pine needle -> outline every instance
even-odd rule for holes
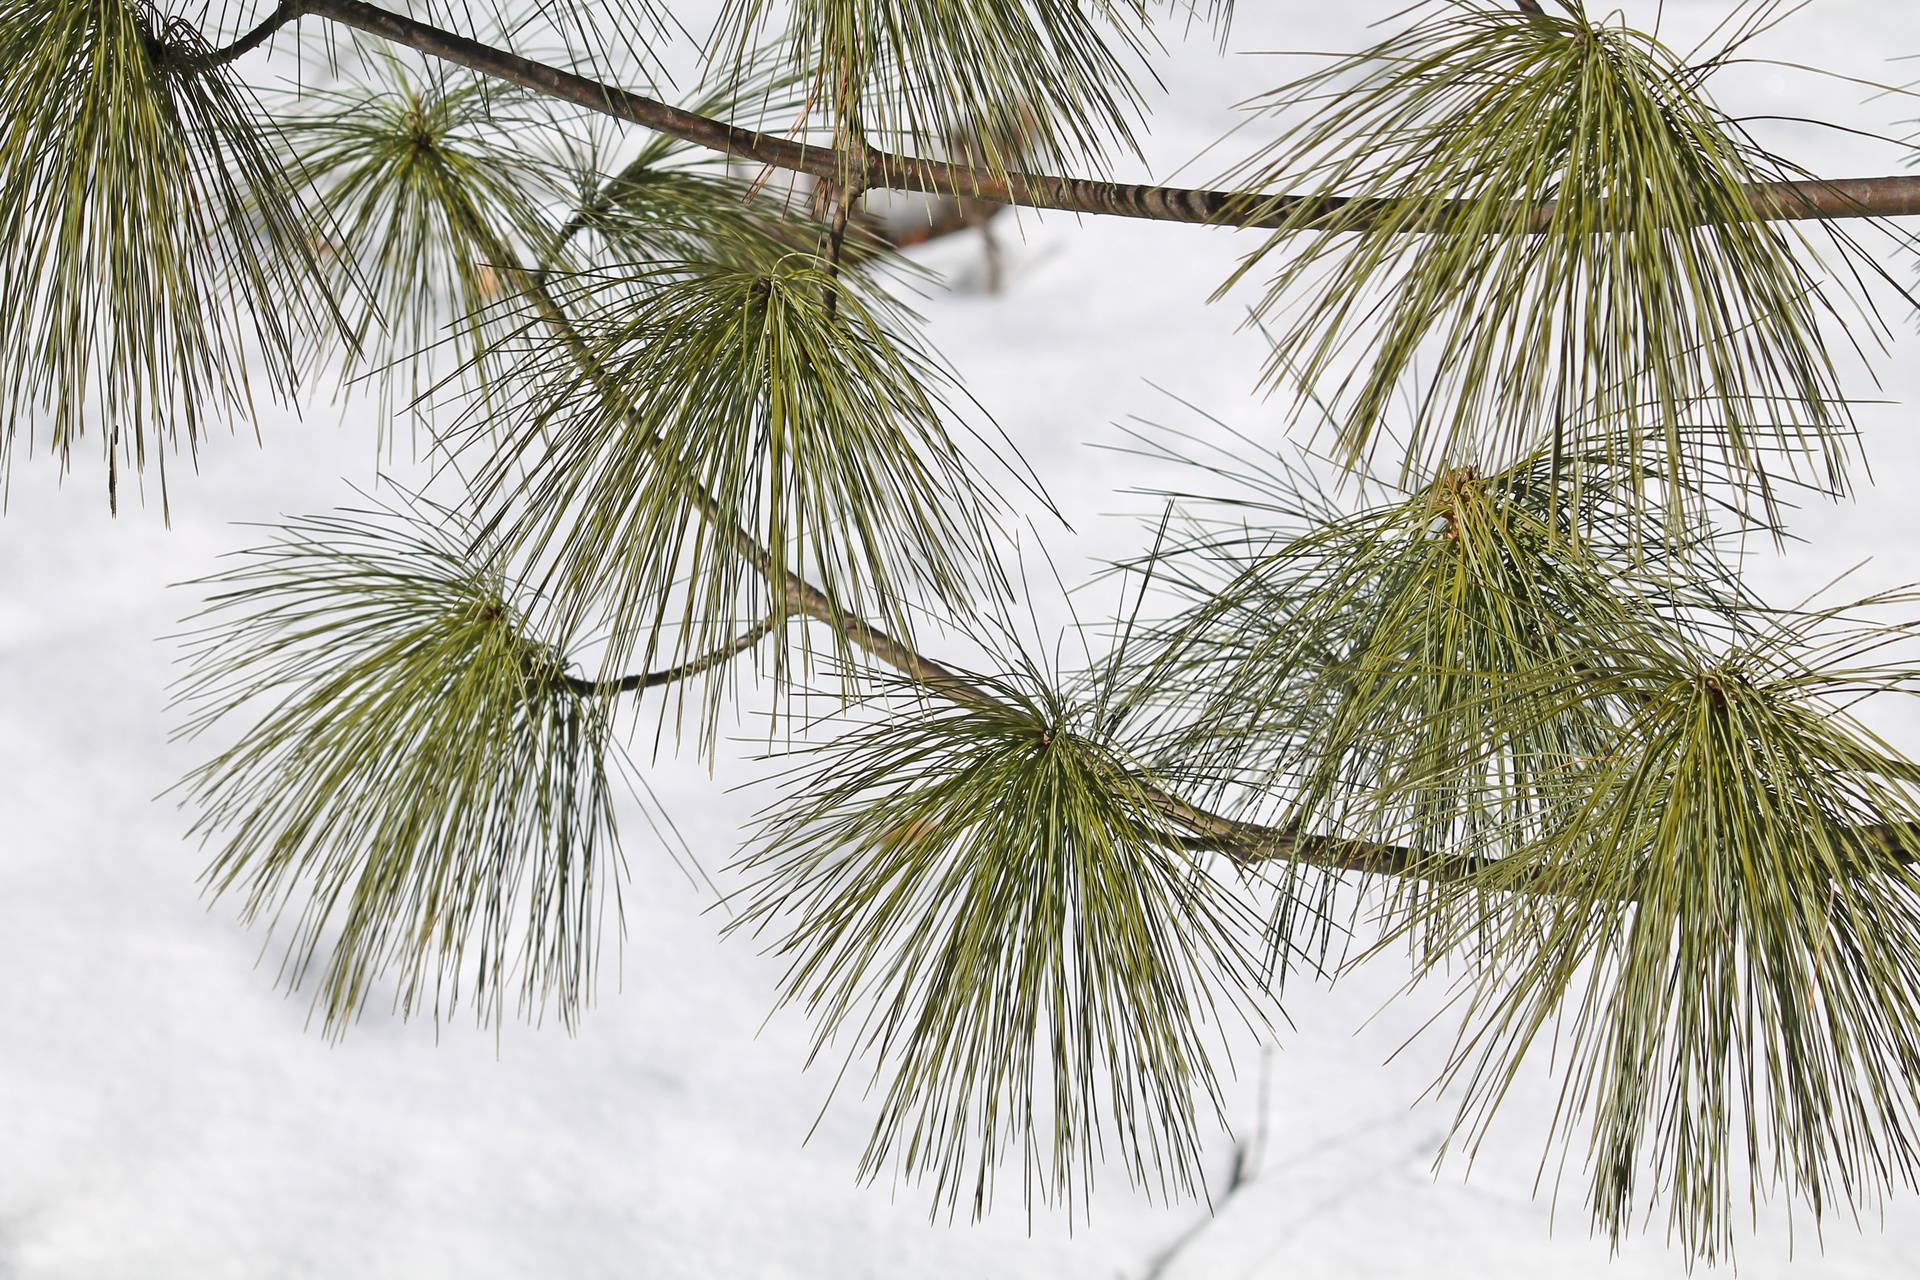
[[[899,636],[911,635],[916,605],[951,610],[999,586],[990,534],[997,506],[946,431],[954,412],[938,394],[953,385],[945,370],[915,344],[911,316],[862,279],[830,276],[813,255],[787,251],[773,262],[646,264],[554,278],[548,288],[591,351],[557,341],[542,316],[528,320],[508,415],[479,421],[480,489],[515,552],[542,567],[541,584],[553,607],[570,620],[605,620],[607,673],[657,663],[664,646],[676,663],[722,644],[747,621],[800,614],[789,575],[815,583],[847,616],[877,620]]]

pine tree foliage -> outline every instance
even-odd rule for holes
[[[1194,1194],[1202,1184],[1200,1118],[1221,1118],[1213,1055],[1221,1021],[1265,1025],[1259,920],[1237,885],[1221,882],[1185,850],[1124,746],[1124,722],[1102,698],[1072,699],[1029,659],[1015,659],[1004,674],[976,678],[993,700],[975,705],[930,703],[912,686],[885,688],[827,743],[800,751],[744,862],[746,907],[735,928],[777,932],[772,952],[789,960],[781,998],[808,1008],[817,1021],[816,1056],[844,1037],[850,1054],[872,1054],[884,1099],[861,1173],[876,1178],[891,1158],[903,1178],[933,1183],[936,1209],[966,1201],[977,1215],[990,1204],[1000,1164],[1017,1161],[1027,1199],[1085,1200],[1094,1166],[1110,1158],[1150,1192]]]
[[[1550,15],[1490,4],[1443,5],[1362,53],[1334,60],[1274,92],[1265,107],[1283,127],[1235,178],[1305,196],[1243,272],[1278,256],[1261,310],[1279,324],[1273,379],[1312,388],[1334,404],[1338,445],[1349,460],[1369,455],[1401,392],[1422,391],[1403,446],[1409,466],[1494,466],[1552,441],[1577,479],[1595,453],[1692,501],[1716,470],[1720,488],[1767,493],[1767,458],[1834,486],[1843,483],[1851,432],[1838,366],[1823,327],[1838,307],[1801,235],[1756,217],[1750,184],[1807,175],[1762,148],[1707,97],[1708,80],[1753,34],[1736,23],[1719,52],[1685,61],[1653,37],[1575,6]],[[1282,253],[1309,224],[1319,232],[1300,253]],[[1862,248],[1837,231],[1829,238],[1842,254]],[[1316,196],[1345,201],[1327,217]],[[1406,230],[1439,225],[1443,235],[1406,235]]]
[[[1374,45],[1295,76],[1253,105],[1245,154],[1213,192],[1103,182],[1144,134],[1155,49],[1169,35],[1228,30],[1229,6],[1118,0],[728,0],[710,33],[684,32],[666,0],[196,3],[149,0],[0,0],[0,469],[44,443],[63,468],[91,430],[109,478],[158,467],[252,405],[249,376],[305,405],[366,382],[356,417],[417,413],[448,493],[292,520],[201,583],[178,706],[211,755],[179,788],[213,857],[206,884],[284,945],[283,976],[337,1035],[377,1001],[410,1015],[579,1019],[619,931],[623,857],[614,822],[639,692],[671,686],[656,743],[713,756],[728,715],[777,713],[767,804],[731,874],[736,937],[757,938],[787,965],[779,992],[878,1112],[860,1174],[918,1183],[945,1212],[986,1213],[1004,1176],[1032,1201],[1084,1208],[1107,1165],[1157,1195],[1205,1194],[1202,1159],[1237,1044],[1277,1034],[1284,975],[1392,953],[1459,1021],[1440,1089],[1457,1107],[1453,1146],[1477,1147],[1525,1064],[1547,1061],[1562,1089],[1548,1161],[1584,1169],[1595,1229],[1616,1241],[1661,1214],[1687,1260],[1731,1257],[1743,1201],[1826,1219],[1913,1193],[1920,1100],[1920,770],[1866,724],[1920,681],[1908,595],[1847,609],[1771,608],[1741,582],[1740,539],[1788,537],[1792,503],[1842,494],[1858,472],[1850,402],[1889,337],[1864,283],[1885,265],[1846,225],[1888,233],[1920,204],[1912,178],[1825,180],[1763,146],[1709,88],[1790,14],[1773,0],[1734,0],[1711,44],[1682,54],[1633,24],[1654,18],[1566,1],[1434,0],[1391,15]],[[1237,275],[1273,345],[1263,381],[1323,415],[1331,458],[1288,454],[1280,427],[1138,433],[1129,448],[1189,469],[1121,578],[1130,604],[1078,673],[977,638],[1018,604],[1001,543],[1045,498],[901,298],[926,279],[859,204],[867,189],[1264,229]],[[676,107],[651,96],[664,48],[685,37],[704,74]],[[306,37],[313,71],[258,97],[263,59]]]
[[[1480,877],[1492,894],[1462,910],[1448,903],[1433,955],[1458,946],[1476,957],[1451,1073],[1462,1082],[1464,1130],[1483,1129],[1524,1050],[1558,1023],[1567,1064],[1557,1126],[1584,1139],[1596,1226],[1617,1238],[1663,1195],[1672,1232],[1690,1256],[1722,1257],[1732,1250],[1734,1189],[1787,1190],[1812,1208],[1872,1205],[1913,1180],[1920,1009],[1914,994],[1919,879],[1908,851],[1920,812],[1913,769],[1842,709],[1870,692],[1911,692],[1920,673],[1911,660],[1871,661],[1888,639],[1884,627],[1841,626],[1827,613],[1777,619],[1740,645],[1658,651],[1561,690],[1563,701],[1611,697],[1632,708],[1605,750],[1577,763],[1558,820],[1531,831]]]
[[[564,64],[620,77],[639,75],[651,80],[663,69],[656,50],[687,30],[662,0],[526,0],[420,0],[410,8],[429,21],[459,31],[518,47],[533,47],[554,52]]]
[[[723,51],[732,52],[767,37],[780,7],[785,26],[772,28],[785,41],[788,64],[808,80],[814,100],[845,113],[836,123],[877,146],[923,152],[966,134],[981,137],[985,168],[1002,175],[1022,160],[1003,140],[1020,135],[1030,156],[1050,166],[1099,161],[1116,146],[1137,150],[1135,131],[1145,103],[1137,83],[1150,42],[1150,6],[1142,0],[988,0],[983,4],[939,0],[907,7],[880,0],[803,0],[777,7],[766,0],[728,0],[720,25]]]
[[[425,78],[390,56],[373,55],[362,78],[344,89],[307,88],[292,96],[281,114],[289,175],[311,187],[332,216],[333,228],[320,253],[334,292],[345,299],[354,343],[344,351],[316,346],[309,355],[318,360],[346,358],[341,372],[349,378],[374,377],[383,390],[396,381],[407,401],[417,400],[436,384],[435,368],[466,366],[484,383],[498,376],[489,359],[502,335],[489,329],[511,287],[503,278],[505,249],[525,255],[550,247],[560,232],[551,212],[572,189],[562,155],[553,153],[545,137],[557,123],[538,98],[468,79]]]
[[[996,503],[947,431],[956,418],[951,377],[914,339],[911,315],[863,280],[830,274],[818,257],[749,235],[732,238],[742,262],[637,263],[553,278],[526,332],[537,336],[515,358],[518,406],[497,446],[488,438],[500,419],[487,416],[476,486],[492,507],[504,510],[505,537],[516,552],[549,568],[547,598],[570,619],[604,615],[613,630],[604,653],[609,672],[652,658],[666,636],[677,661],[712,648],[753,618],[802,613],[791,592],[795,580],[815,582],[842,615],[874,618],[901,634],[910,634],[915,603],[955,609],[996,584],[990,536]],[[549,304],[558,303],[580,345],[550,343]]]
[[[273,125],[252,93],[229,68],[197,66],[209,50],[198,30],[141,0],[5,0],[0,12],[0,215],[0,483],[22,427],[65,465],[91,421],[106,460],[112,501],[121,472],[159,466],[164,503],[166,449],[196,446],[208,423],[251,411],[251,370],[284,395],[294,386],[295,349],[336,320],[332,292],[317,277],[313,214],[276,153]]]
[[[1464,1024],[1445,1081],[1460,1088],[1459,1138],[1477,1142],[1535,1039],[1558,1040],[1565,1078],[1557,1138],[1587,1138],[1596,1226],[1619,1239],[1657,1191],[1668,1198],[1671,1228],[1690,1255],[1713,1258],[1731,1251],[1733,1188],[1788,1189],[1813,1205],[1873,1202],[1911,1178],[1914,874],[1901,842],[1914,832],[1917,770],[1844,710],[1863,696],[1914,689],[1910,631],[1883,621],[1911,606],[1904,594],[1842,609],[1775,612],[1746,594],[1710,543],[1666,550],[1662,561],[1632,555],[1643,511],[1620,500],[1554,516],[1550,466],[1537,458],[1500,477],[1448,472],[1410,494],[1354,516],[1329,516],[1303,471],[1241,460],[1252,493],[1196,502],[1194,537],[1161,549],[1150,566],[1196,602],[1167,622],[1142,676],[1172,714],[1160,750],[1226,803],[1238,798],[1280,825],[1399,843],[1417,855],[1378,913],[1390,942],[1411,942],[1423,972],[1458,985]],[[1231,523],[1204,510],[1230,504]]]
[[[1616,699],[1554,700],[1550,714],[1537,715],[1531,690],[1578,682],[1713,631],[1748,627],[1750,602],[1723,550],[1727,534],[1645,541],[1645,527],[1668,517],[1620,478],[1569,495],[1545,451],[1493,475],[1456,466],[1410,488],[1363,476],[1383,498],[1346,512],[1320,488],[1310,468],[1242,441],[1208,446],[1224,463],[1206,463],[1178,434],[1137,432],[1143,453],[1182,467],[1203,466],[1224,488],[1163,493],[1185,526],[1128,569],[1151,574],[1182,608],[1150,627],[1134,680],[1156,708],[1161,766],[1182,772],[1194,795],[1247,803],[1266,820],[1402,840],[1411,847],[1442,853],[1481,843],[1471,830],[1491,818],[1490,834],[1507,840],[1513,806],[1550,801],[1569,765],[1599,751],[1629,705]],[[1736,522],[1732,529],[1750,536],[1769,528]]]
[[[292,986],[315,984],[314,1005],[331,1033],[343,1032],[374,994],[378,975],[396,973],[398,1008],[451,1016],[465,999],[482,1020],[497,1020],[511,993],[529,1015],[553,1009],[571,1025],[589,995],[610,895],[616,912],[621,868],[613,810],[618,763],[604,707],[568,670],[562,649],[531,634],[500,560],[451,512],[415,505],[344,511],[294,522],[202,586],[209,601],[189,639],[190,672],[177,691],[191,734],[266,700],[268,709],[249,730],[182,783],[202,811],[195,832],[215,845],[209,887],[244,897],[246,916],[277,924],[292,911],[283,975]]]
[[[1556,518],[1553,490],[1535,487],[1542,468],[1527,466],[1495,477],[1459,467],[1384,505],[1291,531],[1242,523],[1226,534],[1205,533],[1162,551],[1154,568],[1194,604],[1160,626],[1163,648],[1143,675],[1163,708],[1188,707],[1163,749],[1214,787],[1286,804],[1285,819],[1315,828],[1399,831],[1410,844],[1445,851],[1473,838],[1450,820],[1543,791],[1554,774],[1595,748],[1606,719],[1601,705],[1572,707],[1512,734],[1513,689],[1552,674],[1566,675],[1635,641],[1648,624],[1654,601],[1620,581],[1620,572]],[[1383,796],[1413,802],[1397,817],[1378,807]]]
[[[548,272],[564,265],[604,267],[645,263],[742,263],[778,256],[778,249],[818,249],[828,230],[813,219],[814,201],[798,202],[767,190],[767,183],[726,156],[696,148],[669,134],[644,134],[623,163],[616,161],[623,139],[595,133],[574,163],[572,213],[556,239],[537,254],[537,266]],[[768,129],[795,127],[805,104],[802,81],[763,53],[747,63],[762,70],[689,99],[686,108],[703,117],[731,120],[751,119]],[[849,261],[872,249],[861,237],[842,247]]]

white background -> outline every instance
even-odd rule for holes
[[[807,1140],[831,1073],[801,1071],[807,1027],[798,1013],[766,1020],[779,970],[745,940],[719,941],[717,915],[630,822],[624,981],[608,984],[581,1032],[402,1025],[375,1011],[337,1047],[307,1026],[305,1000],[277,992],[257,936],[197,893],[202,854],[182,839],[191,816],[157,796],[199,757],[168,739],[173,647],[160,641],[193,600],[170,587],[258,536],[232,525],[339,505],[379,470],[418,471],[377,457],[372,402],[316,403],[213,442],[195,476],[176,469],[171,530],[152,503],[110,520],[91,441],[64,483],[44,456],[18,458],[0,538],[0,1280],[135,1276],[1139,1277],[1182,1235],[1200,1226],[1169,1276],[1679,1275],[1658,1223],[1615,1259],[1587,1234],[1580,1170],[1570,1169],[1558,1216],[1532,1183],[1554,1090],[1545,1073],[1525,1079],[1469,1179],[1463,1163],[1431,1168],[1449,1111],[1420,1101],[1443,1046],[1425,1041],[1385,1062],[1437,1004],[1418,993],[1359,1030],[1404,976],[1384,964],[1331,992],[1302,983],[1291,993],[1261,1112],[1257,1050],[1227,1087],[1236,1128],[1269,1135],[1257,1177],[1209,1224],[1203,1205],[1147,1206],[1111,1175],[1077,1229],[1006,1197],[986,1223],[929,1224],[919,1191],[853,1183],[871,1107],[844,1096]],[[1009,289],[982,296],[976,242],[943,243],[927,257],[960,286],[927,302],[931,334],[1049,483],[1074,528],[1047,541],[1069,579],[1139,542],[1122,489],[1152,475],[1094,448],[1127,416],[1178,417],[1148,379],[1267,439],[1285,431],[1282,410],[1251,395],[1261,346],[1237,327],[1246,298],[1205,302],[1250,239],[1215,230],[1030,214],[1000,233],[1013,244]],[[1863,413],[1877,486],[1850,503],[1802,512],[1790,554],[1757,553],[1752,574],[1784,600],[1863,560],[1858,592],[1915,578],[1920,452],[1907,409],[1892,404]],[[1273,58],[1228,56],[1171,28],[1146,171],[1164,178],[1233,123],[1232,103],[1283,77]],[[1920,1275],[1920,1196],[1908,1194],[1879,1218],[1788,1238],[1778,1206],[1740,1253],[1744,1275]],[[1920,12],[1908,3],[1821,0],[1758,51],[1881,80],[1910,72],[1887,59],[1920,50]],[[719,871],[762,793],[727,789],[755,774],[743,744],[710,777],[700,761],[663,759],[647,775],[707,868]],[[1725,81],[1719,97],[1737,113],[1817,116],[1882,130],[1920,109],[1798,73],[1752,67]],[[1242,3],[1234,49],[1353,49],[1396,4]],[[1842,134],[1762,123],[1765,139],[1825,175],[1892,171],[1901,154]],[[1898,315],[1899,342],[1874,366],[1887,398],[1910,401],[1920,388],[1912,324]],[[1728,0],[1667,4],[1676,43]],[[1899,707],[1884,722],[1911,745],[1920,718]],[[1225,164],[1211,157],[1181,176],[1198,181]],[[1212,1163],[1223,1174],[1233,1140],[1219,1137]]]

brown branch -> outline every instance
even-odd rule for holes
[[[826,314],[830,319],[837,316],[842,286],[840,280],[852,207],[861,194],[857,186],[836,183],[829,193],[832,203],[826,240],[824,263],[826,277],[823,303]]]
[[[220,67],[232,62],[262,45],[283,27],[297,20],[309,11],[307,0],[281,0],[275,9],[256,26],[229,45],[213,49],[190,62],[191,69],[197,71]]]
[[[770,616],[725,645],[711,652],[668,669],[625,676],[610,680],[599,681],[568,675],[562,681],[571,689],[584,694],[609,696],[636,692],[675,683],[703,673],[751,649],[776,629],[781,620],[776,616]]]
[[[1495,860],[1470,855],[1440,854],[1403,845],[1326,836],[1221,816],[1149,784],[1142,784],[1146,799],[1169,819],[1195,834],[1183,843],[1188,850],[1217,853],[1246,868],[1270,861],[1293,861],[1333,870],[1424,880],[1431,883],[1453,883],[1469,879],[1493,867]]]
[[[904,190],[1041,209],[1208,225],[1312,230],[1325,224],[1353,232],[1386,215],[1405,213],[1406,204],[1397,200],[1299,196],[1167,187],[1019,173],[1000,175],[973,166],[873,150],[854,155],[743,128],[514,54],[359,0],[304,0],[301,11],[362,30],[454,64],[732,156],[837,182],[855,177],[863,188]],[[1920,176],[1897,176],[1755,183],[1746,189],[1756,217],[1774,222],[1920,216]],[[1395,220],[1398,229],[1418,232],[1444,229],[1466,207],[1458,201],[1425,200],[1421,217]],[[1549,203],[1532,211],[1528,231],[1548,226],[1554,209]]]

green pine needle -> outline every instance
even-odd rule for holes
[[[751,897],[736,927],[775,934],[774,951],[789,961],[781,1000],[806,1006],[816,1020],[815,1055],[846,1035],[849,1056],[870,1056],[885,1098],[861,1170],[872,1179],[891,1162],[906,1180],[933,1184],[935,1212],[967,1198],[976,1216],[987,1210],[1003,1163],[1019,1162],[1024,1196],[1068,1205],[1085,1197],[1096,1165],[1116,1159],[1136,1183],[1162,1196],[1198,1191],[1201,1112],[1220,1113],[1213,1042],[1238,1018],[1262,1027],[1264,980],[1255,959],[1258,922],[1232,888],[1211,880],[1140,788],[1136,764],[1102,729],[1100,709],[1071,704],[1025,665],[1008,675],[978,680],[999,702],[991,707],[927,703],[904,681],[828,744],[803,750],[787,781],[789,795],[765,816],[745,866]]]
[[[557,342],[543,316],[531,319],[503,444],[496,417],[481,420],[481,486],[516,552],[547,568],[541,582],[555,608],[571,620],[597,616],[611,629],[604,669],[609,675],[656,662],[663,648],[679,663],[717,647],[752,621],[804,612],[791,594],[790,573],[816,584],[839,608],[908,636],[915,605],[954,609],[998,588],[990,532],[997,508],[946,431],[953,412],[938,394],[953,381],[912,339],[912,317],[859,278],[831,276],[813,256],[790,252],[772,263],[646,265],[556,278],[549,287],[588,347]]]
[[[778,198],[763,196],[764,178],[735,172],[733,160],[665,134],[644,134],[637,151],[617,166],[607,163],[607,153],[628,139],[617,133],[611,140],[594,139],[577,164],[575,211],[562,230],[559,244],[540,258],[545,269],[560,267],[563,250],[579,263],[606,266],[636,262],[755,261],[824,243],[826,227],[806,216],[786,191]],[[765,132],[787,128],[804,104],[796,99],[797,84],[772,55],[756,54],[747,63],[753,70],[746,78],[692,97],[681,105],[696,115],[730,121],[752,120]],[[850,226],[851,249],[861,240]],[[594,242],[582,250],[579,239]]]
[[[329,1034],[341,1034],[391,973],[400,1011],[451,1017],[464,998],[480,1021],[498,1021],[513,990],[521,1013],[533,1019],[552,1007],[570,1027],[591,995],[607,903],[617,912],[623,869],[616,844],[607,714],[597,697],[572,685],[559,649],[528,637],[510,585],[456,517],[415,506],[344,512],[292,522],[233,567],[198,584],[209,596],[189,645],[191,669],[177,691],[190,735],[235,721],[252,721],[238,738],[180,784],[202,811],[192,830],[217,850],[206,879],[213,893],[243,895],[246,918],[291,930],[282,975],[291,988],[311,983]]]
[[[659,50],[686,30],[662,0],[415,0],[425,21],[528,52],[602,78],[625,84],[634,72],[659,77],[668,75]]]
[[[1299,194],[1354,198],[1331,215],[1309,199],[1234,278],[1267,264],[1273,270],[1260,314],[1277,326],[1270,380],[1320,388],[1332,405],[1344,461],[1368,458],[1400,393],[1417,377],[1423,389],[1404,452],[1410,474],[1458,465],[1497,470],[1554,441],[1576,474],[1595,452],[1666,488],[1675,524],[1700,516],[1709,473],[1768,502],[1768,454],[1783,451],[1794,474],[1839,488],[1850,449],[1849,415],[1823,325],[1836,312],[1793,230],[1755,217],[1744,184],[1809,176],[1761,148],[1703,94],[1715,60],[1689,66],[1649,35],[1588,16],[1577,2],[1544,16],[1491,0],[1445,0],[1408,28],[1274,91],[1268,108],[1288,123],[1233,180]]]
[[[1499,476],[1452,469],[1413,493],[1347,516],[1319,508],[1294,471],[1256,475],[1264,500],[1234,502],[1216,519],[1189,497],[1193,533],[1168,543],[1143,566],[1187,607],[1147,630],[1135,682],[1168,722],[1160,737],[1163,766],[1197,794],[1234,800],[1272,821],[1326,834],[1406,844],[1448,859],[1477,844],[1488,829],[1507,834],[1518,813],[1552,808],[1568,767],[1605,747],[1620,709],[1600,699],[1558,703],[1545,715],[1523,691],[1661,643],[1676,593],[1650,561],[1611,563],[1600,540],[1575,536],[1565,497],[1542,459]],[[1601,530],[1635,527],[1598,501],[1587,522]]]
[[[270,126],[248,90],[226,69],[196,65],[208,47],[191,25],[167,19],[146,0],[0,0],[0,248],[0,480],[24,418],[31,446],[45,423],[49,451],[67,467],[76,442],[93,429],[106,460],[110,501],[117,506],[119,475],[157,463],[164,509],[168,450],[195,450],[208,425],[253,410],[249,365],[280,395],[292,391],[296,348],[336,322],[330,288],[317,270],[302,185],[277,158]]]
[[[338,92],[306,88],[288,102],[283,128],[294,165],[322,194],[336,222],[322,256],[337,289],[350,300],[347,316],[355,342],[343,369],[349,375],[398,367],[406,371],[413,400],[434,384],[429,372],[436,351],[452,344],[444,364],[471,372],[483,386],[500,376],[486,356],[502,335],[493,322],[513,287],[503,256],[548,250],[560,229],[551,209],[569,194],[561,162],[543,146],[542,132],[556,126],[554,116],[533,96],[500,89],[476,78],[424,79],[389,57],[371,59],[371,82]],[[394,380],[381,377],[383,393]]]
[[[1144,100],[1133,81],[1151,44],[1150,7],[1141,0],[939,0],[906,5],[878,0],[797,0],[786,7],[785,36],[791,72],[811,85],[821,113],[837,113],[836,126],[883,148],[933,154],[965,146],[974,162],[1000,175],[1030,160],[1054,169],[1099,163],[1116,146],[1138,152],[1135,128]],[[768,0],[728,0],[719,23],[718,56],[735,59],[759,39],[775,8]]]
[[[761,196],[752,177],[728,173],[717,164],[685,161],[664,148],[650,148],[609,176],[592,170],[581,173],[575,213],[561,232],[566,260],[555,253],[548,256],[549,269],[567,264],[617,268],[643,263],[665,266],[691,261],[738,265],[767,264],[797,250],[811,250],[826,243],[828,226],[783,201]],[[871,235],[850,224],[840,257],[843,268],[873,259],[882,250]]]
[[[1631,703],[1612,745],[1574,773],[1559,826],[1526,840],[1481,877],[1471,902],[1435,903],[1455,953],[1435,964],[1467,962],[1465,1023],[1446,1082],[1463,1088],[1461,1124],[1477,1138],[1506,1092],[1521,1056],[1553,1023],[1555,1069],[1565,1077],[1554,1132],[1570,1140],[1584,1127],[1596,1225],[1617,1242],[1657,1197],[1666,1200],[1670,1231],[1690,1258],[1730,1254],[1737,1199],[1783,1191],[1815,1216],[1870,1208],[1894,1187],[1915,1185],[1920,1091],[1920,881],[1911,858],[1920,829],[1919,771],[1842,710],[1864,694],[1916,687],[1920,674],[1908,665],[1865,662],[1872,649],[1910,635],[1871,627],[1819,644],[1813,635],[1831,616],[1785,617],[1769,640],[1715,656],[1668,653],[1591,678],[1567,695]]]

